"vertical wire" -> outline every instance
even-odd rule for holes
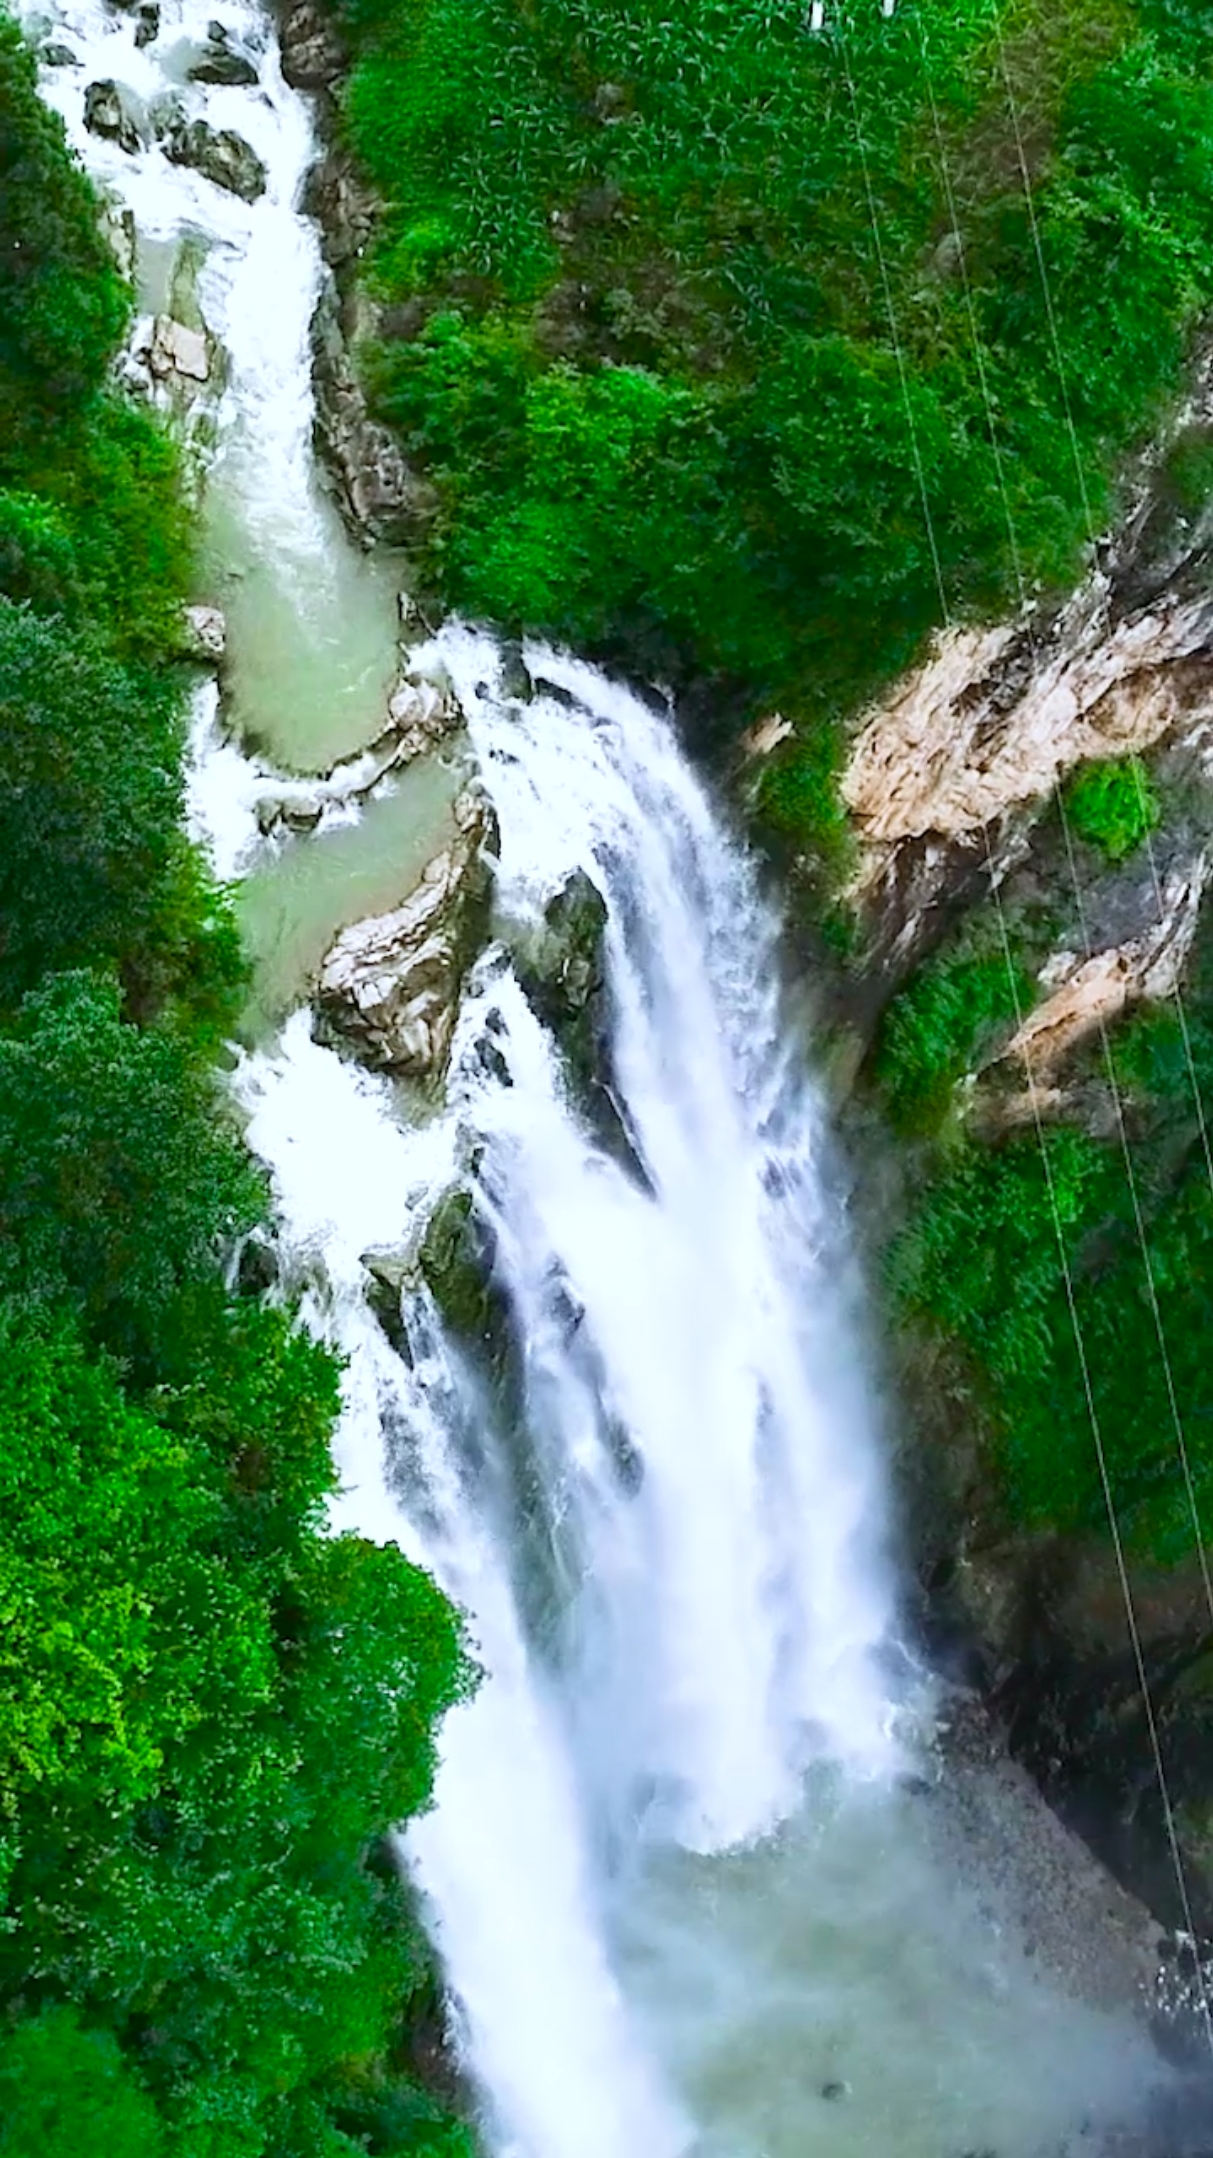
[[[1163,1755],[1098,1409],[1032,1062],[1024,1059],[1030,1105],[1043,1168],[1065,1294],[1130,1641],[1141,1694],[1166,1831],[1187,1929],[1192,1939],[1205,2033],[1213,2053],[1213,2019],[1199,1955],[1191,1902]],[[861,122],[857,92],[840,17],[839,46],[847,81],[875,251],[896,354],[906,422],[946,630],[952,625],[902,345]],[[1023,597],[1022,571],[972,296],[965,265],[965,288],[975,352],[1017,579]],[[983,827],[989,883],[996,910],[1017,1029],[1022,1028],[1024,1014],[987,822]],[[953,228],[964,264],[964,253],[933,88],[930,96]],[[930,80],[922,21],[918,22],[924,74]]]

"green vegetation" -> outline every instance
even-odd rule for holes
[[[1115,1124],[1107,1138],[1064,1123],[1046,1124],[1043,1147],[1032,1124],[991,1144],[964,1128],[920,1164],[911,1217],[892,1253],[892,1286],[903,1311],[947,1353],[943,1365],[965,1418],[979,1417],[992,1441],[1010,1518],[1026,1525],[1104,1533],[1107,1521],[1091,1415],[1106,1454],[1120,1524],[1132,1553],[1173,1564],[1193,1551],[1193,1517],[1178,1460],[1177,1409],[1202,1520],[1213,1512],[1213,1380],[1206,1348],[1213,1317],[1213,1192],[1197,1103],[1213,1100],[1213,950],[1205,936],[1183,1020],[1173,1006],[1140,1013],[1112,1039],[1112,1063],[1131,1141],[1135,1188],[1130,1186]],[[886,1020],[884,1078],[897,1105],[906,1085],[903,1042],[941,1039],[926,1067],[933,1079],[946,1072],[947,1025],[924,1023],[953,1009],[936,985],[953,973],[945,961],[923,971]],[[1108,1101],[1108,1066],[1097,1039],[1066,1071],[1066,1085]]]
[[[995,1046],[998,1035],[1006,1036],[1035,1000],[1035,982],[1017,958],[1008,959],[1000,938],[983,948],[969,939],[926,962],[886,1015],[874,1065],[896,1124],[907,1133],[935,1128],[946,1114],[957,1080],[979,1068],[983,1052]]]
[[[385,1837],[429,1801],[437,1724],[471,1682],[457,1619],[432,1582],[391,1549],[324,1534],[339,1373],[284,1310],[226,1285],[232,1244],[265,1218],[268,1197],[229,1117],[217,1059],[244,983],[230,907],[182,836],[182,684],[170,656],[190,563],[177,457],[169,437],[114,386],[110,364],[132,304],[99,235],[97,202],[36,95],[31,62],[11,24],[0,18],[0,2153],[7,2158],[355,2158],[471,2158],[470,2134],[422,2091],[407,2068],[410,2003],[431,2014],[434,1973]]]
[[[1086,765],[1068,782],[1063,795],[1065,817],[1071,834],[1100,851],[1113,864],[1129,856],[1159,823],[1162,806],[1139,758],[1131,757]]]
[[[820,770],[822,712],[836,713],[906,660],[942,606],[919,493],[919,462],[952,611],[995,609],[1028,587],[1066,583],[1111,500],[1117,461],[1177,387],[1188,325],[1213,288],[1213,98],[1200,8],[1147,0],[907,0],[885,21],[875,0],[828,7],[827,35],[813,36],[798,0],[334,0],[358,58],[345,103],[347,133],[389,206],[367,276],[384,309],[380,342],[363,357],[382,412],[439,486],[440,509],[425,550],[429,578],[454,605],[666,668],[739,681],[752,705],[777,701],[809,741],[809,767]],[[1060,377],[1015,144],[1019,120],[1065,374]],[[820,835],[816,782],[805,793],[809,840]],[[776,815],[789,822],[795,789],[774,782]]]

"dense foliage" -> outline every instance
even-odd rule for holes
[[[433,1991],[423,1943],[384,1840],[391,1827],[429,1802],[437,1722],[469,1682],[457,1621],[433,1584],[394,1550],[324,1533],[339,1374],[282,1310],[226,1285],[225,1259],[266,1211],[266,1193],[230,1122],[216,1060],[243,978],[229,907],[182,836],[182,686],[170,656],[189,560],[173,442],[114,386],[110,363],[132,304],[99,233],[99,205],[35,92],[32,64],[13,27],[0,17],[0,2154],[14,2158],[340,2158],[341,2153],[467,2154],[466,2136],[406,2071],[409,2003]]]
[[[1060,1123],[1046,1106],[1040,1133],[1029,1113],[994,1136],[970,1113],[966,1089],[1036,992],[1021,926],[1013,922],[1010,954],[1000,949],[995,924],[979,914],[956,944],[922,967],[887,1013],[873,1069],[898,1120],[920,1145],[911,1214],[893,1254],[893,1284],[902,1309],[944,1352],[932,1383],[952,1387],[958,1413],[990,1434],[1010,1520],[1105,1535],[1108,1509],[1098,1458],[1102,1448],[1117,1516],[1131,1553],[1174,1564],[1193,1552],[1196,1521],[1213,1519],[1213,1389],[1207,1347],[1213,1316],[1213,1173],[1204,1106],[1213,1096],[1213,948],[1206,933],[1182,1003],[1144,1009],[1119,1030],[1093,1036],[1060,1076],[1070,1115]],[[1023,1094],[1023,1075],[986,1070],[987,1106],[997,1112],[1000,1085]],[[1107,853],[1102,822],[1085,843]]]
[[[349,136],[389,205],[369,279],[384,307],[381,342],[366,359],[382,408],[441,492],[428,569],[448,600],[509,622],[740,681],[798,719],[813,829],[821,723],[904,657],[942,608],[993,608],[1031,586],[1067,581],[1109,503],[1116,462],[1176,383],[1188,322],[1213,285],[1213,85],[1204,71],[1203,9],[1175,1],[905,0],[887,20],[875,0],[827,0],[825,33],[815,36],[798,0],[336,0],[358,58],[345,106]],[[923,518],[926,491],[940,574]]]

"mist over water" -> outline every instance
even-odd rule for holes
[[[232,724],[292,769],[319,768],[371,739],[396,658],[390,581],[348,548],[313,469],[307,330],[322,276],[316,234],[296,205],[314,139],[307,106],[283,84],[272,25],[246,0],[219,8],[262,69],[256,90],[184,86],[188,41],[201,42],[217,0],[164,0],[160,38],[137,51],[131,17],[74,0],[48,10],[84,62],[44,78],[89,166],[135,210],[149,305],[165,248],[192,234],[205,243],[197,297],[228,358],[207,497],[208,563],[230,617],[231,659],[221,722],[213,689],[199,691],[189,816],[225,874],[242,874],[258,972],[261,1046],[242,1057],[234,1085],[277,1196],[282,1267],[311,1324],[347,1356],[335,1526],[401,1542],[464,1606],[484,1681],[444,1727],[436,1806],[403,1840],[450,1981],[457,2035],[493,2158],[1049,2158],[1084,2148],[1083,2117],[1131,2103],[1150,2070],[1129,2023],[1068,1999],[1043,1972],[1014,1905],[985,1881],[928,1753],[931,1703],[898,1641],[884,1463],[844,1207],[803,1042],[781,1006],[774,921],[747,861],[683,758],[669,717],[569,657],[533,650],[534,700],[510,697],[493,640],[452,625],[419,660],[454,680],[501,824],[497,930],[464,999],[444,1111],[421,1121],[390,1085],[313,1042],[306,1008],[277,1029],[329,927],[402,896],[445,831],[450,792],[430,773],[276,851],[256,830],[256,771]],[[528,1003],[509,951],[577,868],[606,899],[611,1086],[624,1144],[595,1137],[553,1041]],[[518,1349],[511,1387],[494,1392],[451,1338],[418,1280],[405,1296],[406,1356],[393,1349],[367,1302],[367,1252],[409,1257],[435,1204],[457,1179],[474,1190]],[[148,97],[171,85],[214,125],[236,127],[268,163],[270,188],[251,208],[148,148],[133,158],[82,129],[84,85],[105,75]]]

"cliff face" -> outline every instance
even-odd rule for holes
[[[856,844],[845,893],[856,943],[840,1005],[853,1019],[859,1100],[893,1105],[895,1220],[876,1233],[893,1257],[892,1306],[907,1425],[901,1463],[928,1628],[1003,1711],[1015,1746],[1060,1805],[1168,1922],[1213,1929],[1213,1607],[1203,1530],[1212,1520],[1208,1400],[1192,1337],[1207,1339],[1208,1225],[1213,1193],[1209,1137],[1209,873],[1213,852],[1213,512],[1186,477],[1213,430],[1209,369],[1202,361],[1182,423],[1140,478],[1134,506],[1075,595],[1009,624],[951,629],[854,731],[840,785]],[[969,1280],[954,1237],[943,1283],[937,1241],[951,1203],[968,1208]],[[905,1065],[934,1026],[935,1093],[906,1091]],[[1096,1475],[1100,1447],[1125,1558],[1123,1581]],[[1182,1891],[1165,1815],[1151,1713],[1180,1849]],[[981,971],[1000,992],[980,1008],[959,993]],[[1015,1192],[1014,1208],[981,1210],[994,1188]],[[1017,1305],[1025,1318],[1019,1350],[1004,1347]],[[1129,1607],[1139,1632],[1148,1702],[1130,1634]],[[1081,1161],[1082,1200],[1066,1180],[1071,1159]],[[908,1247],[913,1289],[900,1297]],[[1124,823],[1108,809],[1118,788]]]

